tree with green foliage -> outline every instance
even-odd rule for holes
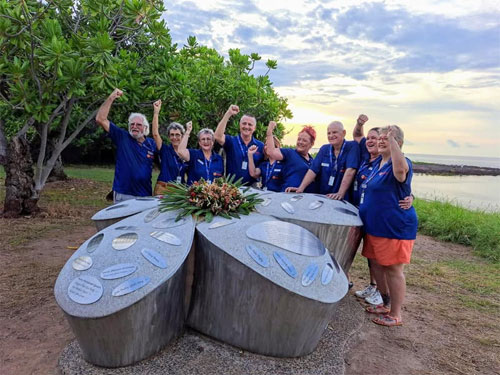
[[[178,50],[176,45],[172,45],[168,29],[161,16],[165,9],[162,0],[79,0],[17,1],[0,0],[0,141],[0,159],[6,169],[6,192],[4,211],[6,215],[28,214],[38,209],[37,202],[49,175],[61,153],[85,128],[97,131],[93,120],[100,104],[116,86],[125,94],[114,107],[110,116],[116,123],[123,123],[130,112],[140,108],[149,115],[152,111],[152,102],[159,98],[165,102],[162,122],[193,120],[195,130],[200,127],[215,127],[228,105],[234,102],[246,111],[254,112],[259,122],[256,136],[263,136],[267,121],[292,117],[285,100],[276,94],[267,74],[255,77],[251,74],[254,64],[261,58],[257,54],[245,55],[236,50],[230,50],[228,62],[213,49],[198,45],[196,38],[190,37],[186,46]],[[30,149],[35,144],[40,146],[35,162],[30,161]],[[276,61],[269,60],[266,64],[269,70],[276,68]]]

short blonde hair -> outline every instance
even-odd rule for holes
[[[402,148],[404,141],[404,133],[402,129],[399,126],[395,125],[388,125],[388,126],[380,128],[379,134],[385,133],[383,134],[385,134],[389,132],[389,127],[391,127],[392,128],[394,133],[394,137],[398,144],[399,144],[400,148]]]

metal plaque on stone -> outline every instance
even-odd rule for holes
[[[83,271],[88,269],[92,267],[93,262],[91,257],[89,256],[80,256],[74,260],[72,264],[72,268],[78,271]]]
[[[284,249],[299,254],[309,256],[322,256],[326,251],[325,247],[317,237],[307,230],[295,224],[279,221],[266,221],[253,225],[248,228],[246,233],[248,237],[254,240],[264,242]]]
[[[158,252],[152,249],[149,249],[145,248],[141,250],[141,254],[152,264],[157,267],[164,269],[167,268],[167,263],[164,257]]]
[[[146,276],[140,276],[142,277],[137,277],[126,281],[122,283],[115,288],[114,288],[112,292],[112,296],[117,297],[129,294],[145,286],[150,282],[150,278]]]
[[[136,197],[135,199],[138,201],[153,201],[157,198],[151,197]]]
[[[225,220],[223,221],[219,221],[214,223],[209,226],[209,229],[214,229],[228,225],[235,223],[235,221],[233,220]]]
[[[268,256],[260,249],[256,246],[252,244],[247,244],[245,248],[246,248],[246,250],[253,260],[263,267],[266,268],[270,266],[270,262]]]
[[[317,209],[323,205],[324,203],[324,201],[318,200],[315,201],[309,204],[308,208],[312,210]]]
[[[126,233],[119,236],[112,240],[112,247],[116,250],[123,250],[127,249],[133,245],[134,245],[138,238],[138,237],[137,233],[131,232],[130,233]]]
[[[70,299],[77,303],[86,305],[94,303],[102,297],[103,293],[103,288],[101,282],[96,278],[92,276],[86,275],[81,275],[75,279],[69,284],[68,289],[68,295]]]
[[[330,283],[333,277],[334,272],[333,271],[333,266],[329,263],[328,263],[324,266],[321,277],[321,281],[322,285],[326,285]]]
[[[266,207],[271,203],[272,199],[270,198],[265,198],[260,204],[265,207]]]
[[[179,238],[172,234],[167,232],[159,231],[155,231],[150,234],[150,236],[168,244],[178,246],[182,244],[181,240]]]
[[[117,264],[109,267],[102,271],[100,275],[101,279],[111,280],[120,278],[125,277],[132,274],[138,269],[138,265],[127,263],[120,263],[122,264]]]
[[[309,286],[316,278],[319,272],[319,268],[317,264],[311,263],[305,270],[302,277],[302,285],[305,286]]]
[[[168,219],[161,220],[152,224],[153,227],[159,229],[163,229],[176,227],[184,225],[187,221],[185,218],[181,218],[177,222],[175,218],[166,218]]]
[[[291,214],[294,214],[295,211],[293,207],[290,203],[286,202],[282,202],[281,205],[282,208],[286,211]]]
[[[295,202],[301,200],[303,197],[303,195],[297,195],[293,196],[290,200],[290,201]]]
[[[135,226],[118,226],[120,227],[116,227],[115,230],[130,231],[138,231],[139,229],[139,227]]]
[[[160,210],[158,209],[153,209],[144,217],[144,221],[145,223],[149,223],[150,222],[156,218],[160,215]]]
[[[357,213],[345,208],[340,207],[336,207],[333,209],[339,212],[353,216],[358,216],[358,214]]]
[[[286,256],[286,255],[281,252],[276,251],[272,254],[277,262],[281,267],[290,277],[295,278],[296,278],[298,274],[297,271],[294,266],[291,262]]]
[[[105,209],[105,211],[109,211],[114,210],[120,208],[126,207],[129,205],[127,204],[115,204],[117,205],[113,205]]]
[[[87,245],[87,252],[90,253],[94,252],[97,249],[104,237],[104,234],[101,233],[91,239]]]

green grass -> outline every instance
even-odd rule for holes
[[[414,204],[418,215],[419,223],[419,232],[442,240],[470,246],[474,249],[475,254],[487,259],[495,263],[500,263],[500,213],[489,213],[478,211],[474,211],[463,208],[448,202],[430,201],[415,199]]]

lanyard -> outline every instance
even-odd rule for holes
[[[335,164],[333,168],[333,155],[332,151],[333,147],[334,146],[330,147],[330,158],[332,167],[331,172],[332,177],[337,171],[338,167],[338,161],[341,157],[342,156],[345,145],[345,140],[344,140],[339,154],[338,157],[335,158]]]
[[[243,160],[247,160],[248,156],[246,151],[245,153],[245,147],[248,152],[248,147],[246,145],[242,144],[240,135],[237,136],[237,137],[239,145],[243,158]],[[250,144],[252,141],[251,139]]]
[[[175,151],[172,146],[173,158],[175,163],[178,171],[178,174],[176,175],[180,176],[181,174],[181,170],[183,166],[181,162],[180,164],[179,161],[180,159]]]
[[[271,165],[269,162],[268,164],[266,172],[265,186],[267,186],[269,181],[272,176],[272,174],[274,171],[275,167],[277,163],[277,161],[275,161],[272,166],[272,168],[271,169]]]
[[[372,180],[379,171],[380,169],[380,164],[381,158],[380,161],[377,163],[371,164],[373,165],[373,169],[371,173],[367,179],[365,180],[361,186],[363,190],[363,191],[367,188],[367,184]],[[387,162],[386,165],[388,164]],[[385,168],[385,165],[384,166]]]
[[[212,160],[212,155],[208,161],[207,160],[203,154],[205,169],[206,169],[207,181],[210,182],[211,182],[210,175],[210,168]]]

